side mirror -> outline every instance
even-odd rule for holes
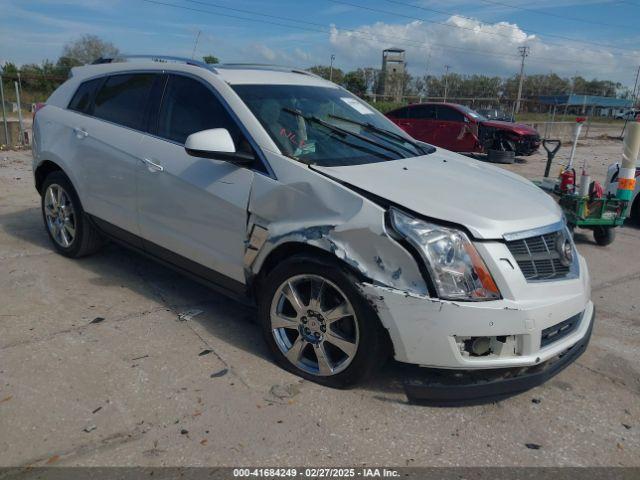
[[[196,157],[206,158],[220,160],[238,164],[245,165],[252,163],[255,159],[254,155],[250,153],[237,152],[232,138],[228,130],[223,128],[217,128],[200,131],[192,134],[187,137],[184,148],[189,155]]]

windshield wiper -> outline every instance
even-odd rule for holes
[[[357,125],[361,126],[361,127],[387,137],[395,139],[402,142],[407,143],[425,154],[433,153],[432,151],[428,151],[416,142],[394,132],[376,126],[369,122],[362,122],[338,115],[328,114],[330,117]],[[412,150],[401,144],[400,147],[410,152]]]
[[[397,150],[386,145],[378,142],[372,139],[346,129],[337,126],[329,122],[327,122],[316,116],[307,116],[298,110],[292,108],[284,107],[281,110],[304,119],[306,121],[316,123],[342,136],[346,136],[347,135],[352,136],[360,140],[397,155],[402,158],[405,158],[403,154]],[[354,145],[349,142],[352,147]]]

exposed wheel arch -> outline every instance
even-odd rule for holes
[[[34,173],[35,179],[35,186],[37,190],[41,195],[42,191],[42,186],[45,180],[49,174],[55,171],[60,171],[66,174],[60,166],[54,162],[49,160],[45,160],[37,167]]]
[[[307,255],[318,259],[322,259],[330,263],[343,267],[361,281],[365,281],[370,280],[352,266],[332,254],[321,248],[300,242],[287,242],[280,245],[268,254],[254,278],[254,283],[258,283],[260,279],[266,277],[281,261],[294,255]]]

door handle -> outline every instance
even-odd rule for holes
[[[164,171],[164,167],[162,165],[158,164],[147,158],[143,158],[142,160],[145,165],[146,165],[148,170],[151,172],[160,172]]]
[[[78,139],[83,139],[87,137],[89,135],[87,131],[80,127],[74,127],[73,130],[75,134]]]

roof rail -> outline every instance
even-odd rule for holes
[[[217,73],[217,69],[221,69],[244,68],[258,70],[267,70],[296,73],[319,78],[321,77],[309,71],[280,65],[252,63],[238,63],[208,64],[201,61],[195,60],[185,57],[162,55],[151,55],[153,54],[143,55],[139,54],[133,55],[118,55],[112,58],[98,58],[91,63],[93,64],[115,63],[132,59],[147,59],[157,62],[177,62],[204,68]]]
[[[127,54],[128,55],[120,55],[110,58],[105,58],[101,57],[93,61],[92,64],[116,63],[124,60],[133,59],[148,59],[152,61],[163,63],[168,62],[187,63],[185,64],[201,67],[215,72],[215,68],[204,62],[184,57],[164,55],[142,54],[131,55]]]
[[[228,68],[243,68],[259,70],[266,70],[288,72],[297,73],[311,76],[318,77],[317,75],[311,72],[301,69],[294,68],[280,65],[269,64],[251,63],[224,63],[222,64],[216,64],[215,68],[223,69]]]

